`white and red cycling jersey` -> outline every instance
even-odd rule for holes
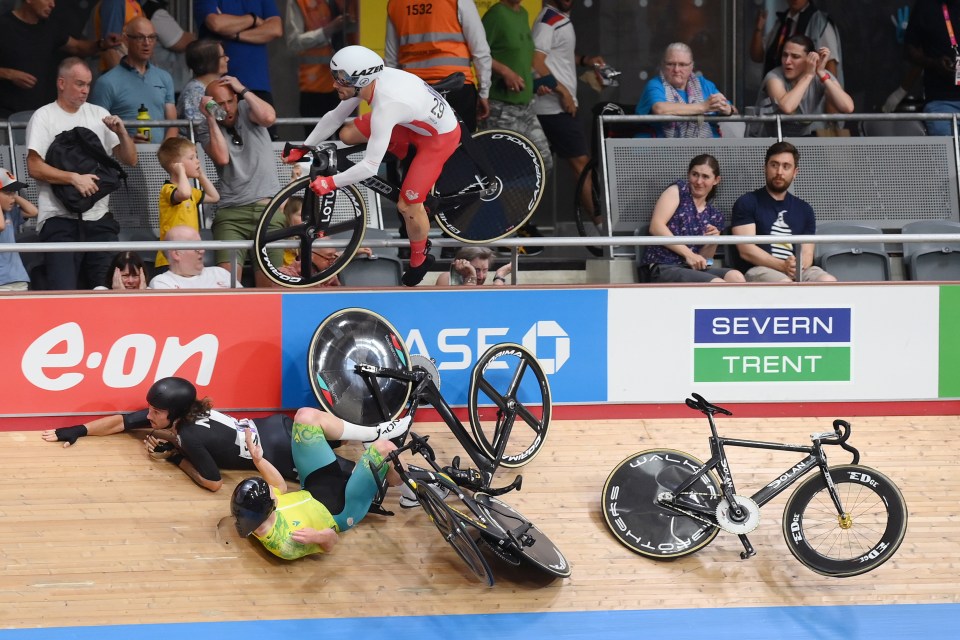
[[[376,174],[394,135],[395,127],[404,127],[408,135],[396,136],[416,146],[419,137],[429,146],[436,146],[437,139],[450,138],[451,144],[439,145],[452,153],[460,139],[459,124],[454,111],[442,96],[417,76],[397,69],[385,68],[377,79],[370,102],[371,112],[358,119],[369,122],[369,139],[363,160],[345,171],[334,175],[333,179],[338,187],[356,183]],[[351,115],[362,101],[358,96],[341,102],[337,108],[325,114],[305,141],[306,145],[315,145],[327,139]],[[359,129],[366,135],[366,127],[357,122]]]

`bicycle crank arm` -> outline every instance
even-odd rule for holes
[[[514,490],[520,490],[522,483],[522,475],[517,475],[512,483],[507,486],[499,488],[490,488],[485,492],[492,496],[499,496]]]
[[[740,555],[741,559],[745,560],[757,554],[756,553],[746,534],[741,534],[738,536],[745,549]]]

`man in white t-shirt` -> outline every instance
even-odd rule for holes
[[[533,106],[551,148],[558,156],[566,160],[576,176],[580,176],[589,161],[589,150],[583,130],[576,118],[577,106],[577,66],[594,68],[606,64],[601,55],[588,56],[576,53],[576,35],[569,15],[574,0],[546,0],[542,10],[535,19],[532,31],[535,50],[533,62],[535,98]],[[582,204],[592,213],[593,204],[590,196],[586,196]],[[582,194],[592,193],[588,182]]]
[[[78,219],[77,214],[71,213],[53,194],[52,185],[73,185],[85,198],[94,195],[98,190],[96,174],[81,174],[54,168],[45,161],[47,152],[58,133],[82,126],[96,134],[105,150],[127,165],[134,166],[137,161],[136,148],[120,117],[112,115],[105,109],[87,102],[92,82],[92,72],[83,60],[72,56],[61,63],[58,70],[56,100],[38,109],[30,119],[26,131],[28,173],[38,184],[38,229],[41,242],[108,242],[118,240],[119,225],[109,211],[109,196],[100,199]],[[51,252],[46,255],[47,280],[49,288],[55,290],[91,289],[105,280],[112,256],[109,252]]]
[[[163,251],[169,262],[169,270],[153,278],[148,286],[152,289],[214,289],[231,288],[231,273],[220,267],[204,267],[204,249],[170,249]],[[181,225],[172,227],[165,236],[165,240],[183,242],[201,240],[199,232],[190,226]],[[233,286],[238,289],[243,286],[237,281]]]

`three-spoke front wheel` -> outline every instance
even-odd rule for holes
[[[551,399],[548,381],[536,357],[520,344],[504,343],[492,347],[479,359],[472,372],[468,401],[469,420],[475,439],[481,450],[494,460],[500,455],[500,465],[510,468],[519,467],[532,460],[544,444],[551,415]]]
[[[366,204],[359,190],[353,185],[340,188],[325,196],[317,196],[309,189],[310,177],[303,177],[282,188],[267,205],[258,223],[254,237],[254,254],[257,265],[272,282],[285,287],[302,288],[314,286],[335,276],[348,264],[363,241],[367,217]],[[315,259],[313,255],[313,241],[320,238],[347,240],[347,245],[339,250],[335,260]],[[283,248],[268,246],[280,240],[296,240],[300,245],[296,248],[299,275],[292,274],[290,269],[284,269]],[[301,204],[301,223],[287,227],[285,210],[296,204]]]

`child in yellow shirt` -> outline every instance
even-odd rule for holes
[[[200,160],[197,155],[196,145],[185,138],[174,137],[164,140],[157,152],[158,160],[170,177],[161,188],[159,199],[159,239],[163,241],[167,232],[173,227],[183,225],[189,226],[199,231],[199,216],[198,205],[202,203],[213,204],[220,200],[219,193],[203,172]],[[168,266],[168,262],[162,251],[157,254],[155,264],[157,268]],[[192,186],[191,179],[199,179],[200,190]]]

